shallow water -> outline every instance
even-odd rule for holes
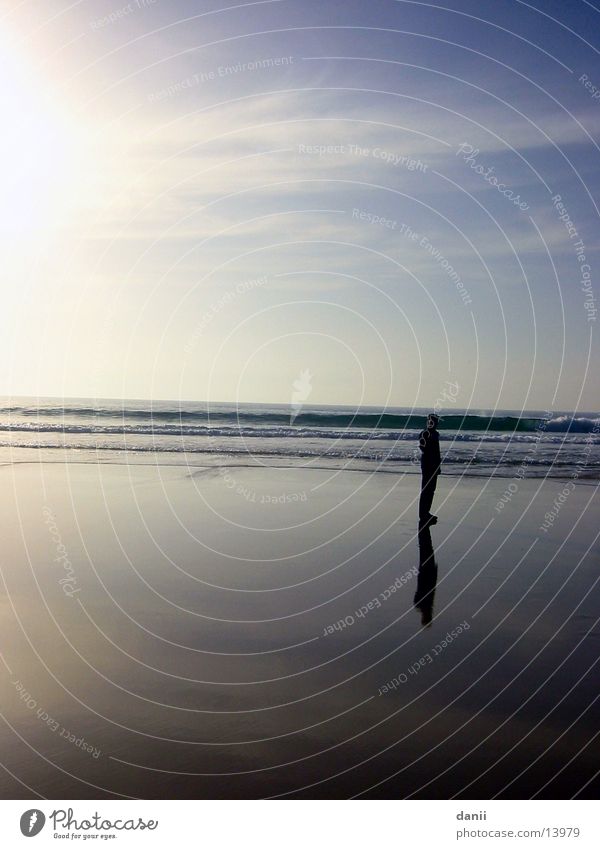
[[[0,459],[17,460],[37,449],[50,462],[66,451],[68,460],[81,462],[154,463],[156,452],[162,452],[161,463],[220,466],[223,462],[245,465],[259,463],[270,466],[350,468],[398,474],[419,472],[418,436],[426,421],[427,409],[350,407],[295,405],[208,404],[197,402],[22,398],[0,400]],[[481,410],[469,411],[452,408],[440,420],[440,438],[445,474],[517,477],[567,477],[575,473],[578,479],[600,479],[600,415],[587,412]]]

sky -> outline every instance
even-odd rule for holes
[[[596,323],[599,254],[600,8],[585,0],[450,0],[439,4],[390,0],[288,0],[227,4],[225,0],[7,0],[0,10],[3,201],[0,239],[3,258],[0,354],[4,363],[0,393],[14,395],[287,403],[301,374],[310,375],[310,402],[317,404],[597,411],[600,377]]]

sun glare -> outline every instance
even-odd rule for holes
[[[53,97],[48,82],[42,77],[36,78],[25,70],[24,59],[0,36],[0,51],[3,57],[3,73],[0,85],[0,114],[2,118],[3,131],[0,137],[0,154],[4,175],[2,183],[1,232],[12,239],[28,238],[38,231],[52,228],[61,220],[73,187],[71,176],[74,169],[76,148],[73,129]]]

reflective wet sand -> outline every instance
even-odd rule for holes
[[[441,477],[434,507],[440,522],[418,538],[416,518],[419,477],[303,469],[232,468],[220,470],[60,464],[3,466],[3,525],[1,607],[2,764],[0,791],[4,798],[143,798],[372,797],[468,798],[591,797],[597,795],[598,653],[600,642],[597,543],[598,489],[581,483],[570,489],[552,526],[543,532],[544,516],[567,484],[524,480],[500,511],[495,509],[508,481]]]

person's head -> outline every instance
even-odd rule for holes
[[[427,420],[427,429],[436,429],[440,418],[434,413],[429,413]]]

